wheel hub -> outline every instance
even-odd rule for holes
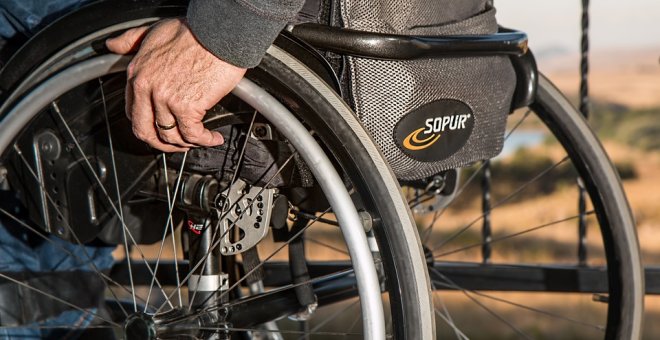
[[[205,315],[192,317],[184,308],[177,308],[164,313],[152,315],[141,312],[136,312],[130,315],[126,320],[124,324],[124,339],[131,340],[178,339],[184,337],[188,338],[201,336],[205,333],[199,329],[204,326],[211,327],[213,322],[218,320]]]
[[[153,317],[144,313],[139,312],[133,314],[128,317],[124,325],[124,339],[129,340],[156,340],[156,325],[153,319]]]

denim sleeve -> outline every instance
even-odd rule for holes
[[[188,6],[187,21],[193,33],[201,44],[218,58],[237,66],[247,68],[255,67],[261,60],[266,50],[286,24],[294,18],[303,5],[304,0],[192,0]]]
[[[0,37],[7,39],[12,38],[18,34],[26,36],[31,36],[39,29],[55,19],[92,0],[51,0],[47,1],[41,0],[0,0]]]

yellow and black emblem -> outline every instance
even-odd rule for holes
[[[452,155],[464,146],[471,135],[474,124],[474,116],[470,107],[464,103],[453,99],[446,99],[432,102],[408,113],[397,123],[394,133],[395,142],[404,153],[414,159],[425,162],[440,161]]]

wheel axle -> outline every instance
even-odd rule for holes
[[[124,339],[129,340],[145,340],[168,339],[191,338],[204,338],[221,339],[228,338],[229,334],[226,329],[230,326],[224,319],[229,311],[222,309],[217,313],[202,313],[188,312],[188,309],[184,307],[171,310],[167,312],[153,315],[141,312],[137,312],[130,315],[124,323]]]

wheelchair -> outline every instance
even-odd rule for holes
[[[204,124],[223,133],[227,142],[219,147],[174,154],[156,153],[134,138],[124,112],[125,70],[130,58],[110,54],[102,44],[107,37],[165,18],[184,15],[187,3],[181,0],[98,1],[62,18],[43,30],[16,54],[0,74],[2,102],[0,109],[0,182],[21,201],[22,215],[2,207],[1,213],[25,227],[81,245],[97,239],[120,246],[114,268],[108,273],[90,267],[104,287],[108,315],[99,315],[96,327],[109,327],[126,339],[223,338],[308,338],[431,339],[443,337],[469,338],[475,329],[527,338],[552,336],[561,327],[580,338],[634,339],[640,337],[643,303],[643,277],[634,222],[617,173],[585,119],[547,78],[538,72],[524,33],[501,28],[497,34],[440,36],[395,35],[309,23],[287,27],[270,48],[259,66],[249,71],[236,89],[207,113]],[[367,124],[354,97],[360,90],[346,83],[359,60],[394,62],[462,57],[498,56],[514,69],[513,95],[505,105],[510,112],[500,124],[508,130],[498,138],[505,146],[528,126],[545,131],[545,140],[528,153],[499,159],[490,154],[458,166],[429,170],[419,179],[396,167],[382,141]],[[567,249],[557,235],[579,223],[590,232],[576,241],[579,247]],[[524,164],[533,164],[538,153],[547,157],[529,172],[512,169],[510,157],[521,157]],[[579,209],[564,209],[547,191],[560,190],[560,200],[581,200]],[[68,301],[55,290],[44,297],[78,310],[77,301]],[[0,279],[41,293],[10,273],[0,271]],[[497,229],[497,220],[508,214],[521,223]],[[429,140],[410,134],[407,143],[424,148]],[[437,132],[461,124],[439,121]],[[569,315],[557,310],[557,304],[574,306]],[[477,313],[487,315],[488,324],[474,322]],[[21,320],[0,327],[29,327]]]

